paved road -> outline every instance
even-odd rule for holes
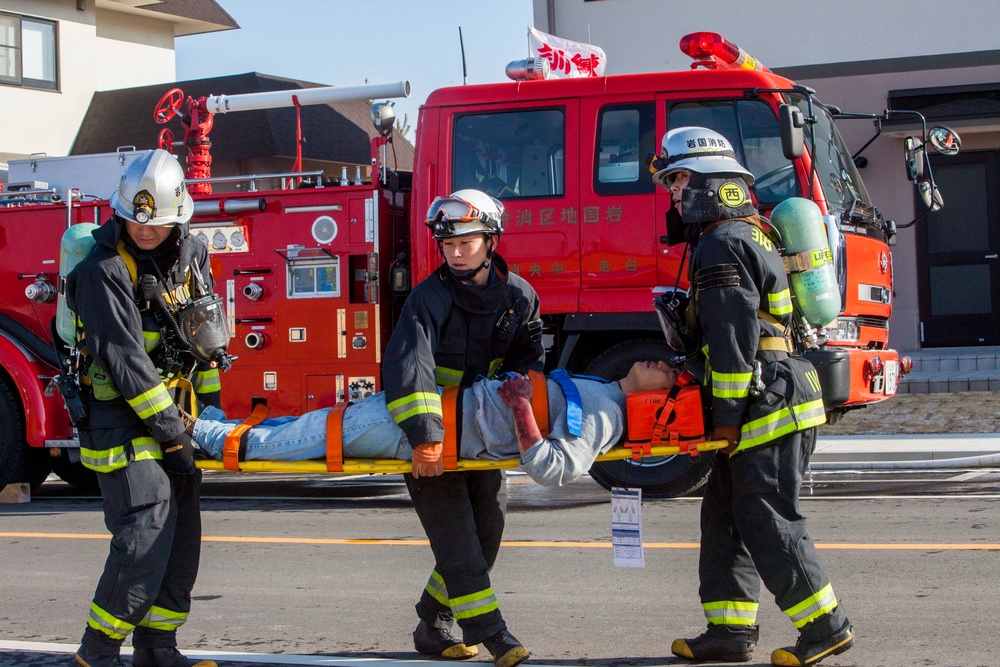
[[[372,661],[410,662],[416,659],[408,636],[414,625],[412,606],[433,563],[399,477],[381,477],[334,483],[312,477],[294,482],[211,474],[204,503],[205,545],[194,611],[180,638],[185,649],[222,652],[221,664],[370,665]],[[996,574],[1000,549],[1000,473],[947,471],[914,475],[815,475],[804,506],[836,590],[860,633],[857,648],[823,665],[909,666],[996,665],[1000,647],[992,612],[1000,587]],[[533,651],[533,665],[646,665],[683,664],[668,656],[671,638],[698,634],[703,624],[697,601],[698,498],[647,502],[642,507],[646,568],[614,569],[609,548],[610,514],[607,494],[588,478],[558,490],[543,489],[518,476],[512,478],[506,546],[494,574],[494,586],[512,630]],[[108,544],[98,499],[71,496],[63,484],[49,482],[30,504],[0,506],[0,666],[41,667],[66,664],[79,635]],[[756,664],[768,664],[771,649],[794,641],[794,631],[773,604],[761,604],[762,640]]]

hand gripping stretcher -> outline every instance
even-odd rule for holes
[[[597,457],[597,461],[628,459],[639,461],[644,458],[687,454],[694,457],[703,451],[712,451],[726,448],[726,441],[705,441],[704,419],[699,387],[691,383],[691,375],[683,372],[671,389],[629,393],[626,404],[627,430],[624,441]],[[197,462],[198,467],[204,470],[258,472],[347,474],[397,474],[410,472],[412,464],[409,460],[389,459],[347,459],[343,457],[342,434],[343,415],[348,403],[339,403],[330,410],[326,424],[326,458],[301,461],[244,460],[247,432],[269,417],[265,402],[257,401],[247,418],[227,435],[223,450],[223,461],[203,460]],[[442,394],[442,409],[445,433],[444,446],[444,472],[517,468],[520,458],[499,459],[460,459],[456,425],[459,387],[447,387]],[[532,409],[543,438],[549,435],[549,420],[546,376],[532,370],[529,375],[533,388]]]

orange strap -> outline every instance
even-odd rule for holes
[[[546,377],[543,373],[536,371],[529,371],[528,376],[532,385],[533,393],[531,401],[533,414],[537,425],[543,438],[547,437],[550,434],[547,392],[547,384]]]
[[[246,441],[245,436],[251,428],[258,425],[268,417],[269,409],[265,402],[256,402],[249,416],[226,436],[223,449],[223,461],[225,470],[239,471],[239,463],[245,460]]]
[[[343,472],[344,468],[343,457],[343,445],[342,432],[344,413],[348,405],[346,401],[333,406],[328,414],[326,422],[326,464],[328,472]]]
[[[442,418],[444,430],[443,453],[443,464],[445,470],[457,470],[458,455],[459,451],[457,421],[460,417],[457,413],[458,396],[461,388],[456,385],[444,388],[441,398],[442,408]]]

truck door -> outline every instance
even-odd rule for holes
[[[658,142],[654,102],[651,96],[647,101],[617,101],[602,97],[588,97],[583,100],[582,117],[596,119],[597,123],[582,127],[581,145],[587,149],[581,154],[581,193],[580,226],[583,266],[580,308],[582,312],[640,312],[650,310],[650,287],[657,284],[658,256],[664,248],[658,238],[664,233],[663,216],[656,216],[656,189],[644,159],[648,153],[657,151]]]
[[[580,236],[581,222],[579,178],[580,152],[579,105],[576,100],[561,100],[556,104],[527,106],[522,104],[491,108],[482,105],[467,110],[457,109],[452,117],[452,136],[451,173],[444,176],[441,194],[465,188],[475,188],[501,200],[505,207],[505,230],[499,249],[513,272],[528,280],[540,295],[543,312],[548,314],[575,312],[578,305],[581,269]]]
[[[1000,345],[1000,290],[996,289],[1000,282],[1000,211],[997,205],[1000,195],[1000,152],[984,151],[963,154],[950,158],[947,164],[935,164],[934,177],[941,191],[946,193],[946,207],[930,215],[926,223],[918,226],[918,258],[920,294],[920,340],[924,347]],[[917,211],[924,205],[918,201]]]

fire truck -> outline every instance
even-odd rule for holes
[[[512,270],[528,280],[541,296],[549,367],[620,378],[636,359],[671,359],[651,300],[654,294],[687,289],[683,249],[667,247],[664,217],[671,203],[667,192],[653,186],[648,161],[668,127],[704,125],[725,135],[755,179],[752,195],[764,215],[790,196],[815,201],[823,214],[841,295],[841,314],[825,328],[807,330],[808,355],[819,371],[829,418],[892,397],[909,361],[887,346],[893,284],[890,245],[898,227],[872,204],[852,156],[836,128],[836,118],[868,118],[878,135],[882,121],[896,114],[914,113],[924,129],[906,141],[904,158],[912,181],[930,211],[942,205],[929,166],[927,146],[949,155],[957,151],[958,136],[943,126],[928,130],[916,112],[887,111],[882,115],[844,114],[820,101],[813,91],[769,71],[721,35],[696,32],[680,42],[693,61],[691,70],[584,79],[549,79],[547,62],[534,58],[507,66],[512,82],[444,88],[432,93],[419,112],[412,174],[391,168],[393,117],[389,101],[372,104],[377,136],[372,141],[369,173],[353,181],[295,170],[284,174],[244,176],[241,191],[212,193],[223,179],[211,179],[208,133],[214,113],[408,94],[408,84],[184,99],[180,91],[168,91],[155,115],[164,122],[178,115],[186,132],[188,183],[197,204],[189,231],[208,246],[232,336],[228,352],[239,359],[223,377],[223,407],[230,416],[246,416],[254,397],[266,397],[273,414],[295,414],[360,398],[381,389],[382,352],[410,288],[441,263],[438,250],[423,222],[423,214],[435,196],[476,187],[502,200],[507,211],[500,249]],[[78,463],[77,444],[53,376],[58,374],[50,334],[61,278],[59,276],[60,239],[68,226],[102,222],[112,214],[107,199],[134,153],[128,152],[11,162],[11,188],[0,194],[0,484],[26,480],[37,483],[53,470],[70,484],[93,485],[93,476]],[[596,463],[590,474],[603,486],[642,487],[647,497],[673,497],[695,491],[707,479],[711,456],[653,458]],[[281,188],[257,189],[267,177],[280,179]],[[169,132],[161,133],[161,145],[175,146]]]

